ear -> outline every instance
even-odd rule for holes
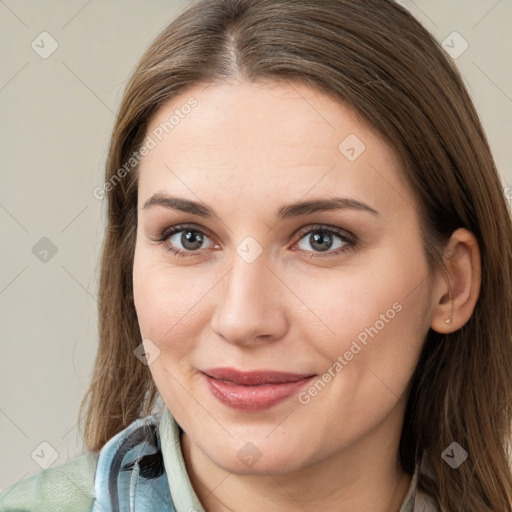
[[[444,257],[448,275],[440,272],[432,298],[431,321],[431,328],[440,333],[447,333],[455,331],[463,326],[470,318],[474,310],[480,292],[481,280],[481,264],[480,251],[476,237],[471,232],[464,228],[459,228],[453,232],[445,250]],[[445,322],[451,318],[451,323]]]

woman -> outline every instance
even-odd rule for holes
[[[162,510],[192,512],[301,510],[490,512],[512,510],[512,479],[508,454],[512,413],[512,223],[500,180],[478,116],[456,68],[431,35],[404,9],[389,0],[205,0],[196,2],[161,33],[141,59],[125,91],[112,136],[104,185],[93,193],[108,200],[108,222],[101,261],[100,304],[100,343],[92,383],[84,402],[86,455],[15,485],[1,494],[1,510]]]

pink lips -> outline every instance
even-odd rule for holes
[[[210,391],[219,401],[228,406],[236,409],[248,411],[257,411],[267,409],[296,393],[302,387],[311,381],[315,375],[309,374],[297,374],[273,371],[240,371],[233,368],[213,368],[202,371]]]

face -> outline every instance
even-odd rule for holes
[[[414,371],[429,324],[431,291],[414,200],[399,173],[399,164],[391,148],[347,108],[305,85],[276,83],[235,83],[192,88],[162,107],[151,120],[147,134],[155,143],[141,163],[138,188],[138,226],[133,273],[135,302],[141,334],[153,359],[148,368],[165,403],[192,442],[208,459],[232,472],[255,474],[303,467],[351,449],[379,429],[388,429],[387,435],[399,437],[406,399],[406,387]],[[258,386],[235,371],[264,371]],[[272,382],[269,371],[290,374]],[[259,457],[258,463],[250,466],[245,455]],[[219,367],[235,372],[214,374]]]

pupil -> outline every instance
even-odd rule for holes
[[[317,250],[324,251],[329,249],[331,245],[330,235],[326,234],[320,234],[316,233],[318,234],[314,234],[309,238],[312,238],[311,243],[312,247],[316,248],[315,247],[316,244],[317,246]],[[327,248],[325,245],[319,245],[322,244],[327,244]]]
[[[192,231],[186,231],[182,233],[182,238],[181,242],[184,247],[193,250],[200,248],[202,241],[202,237],[199,233]],[[191,243],[192,247],[188,246],[187,247],[187,243]]]

